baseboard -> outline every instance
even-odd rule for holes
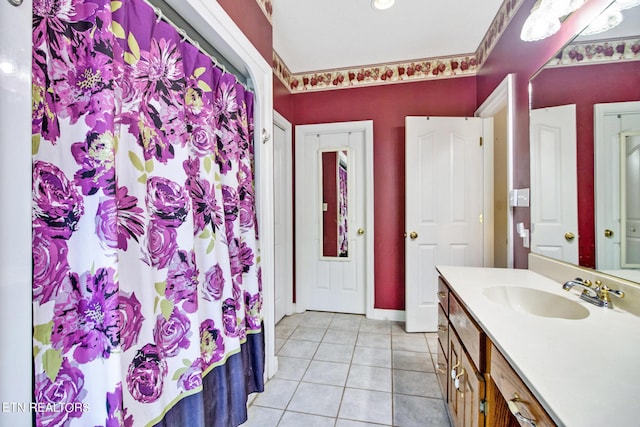
[[[388,320],[393,321],[404,322],[406,319],[405,311],[403,310],[373,309],[373,319],[378,320]]]

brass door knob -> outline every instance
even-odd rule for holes
[[[414,240],[418,238],[418,233],[414,231],[412,231],[409,235],[410,239]]]
[[[608,238],[612,237],[614,233],[613,231],[609,229],[605,229],[604,232],[605,237],[609,237]]]
[[[571,232],[566,232],[564,235],[564,236],[567,241],[571,241],[575,239],[575,234]]]
[[[359,228],[357,231],[358,236],[359,235],[363,235],[365,232],[363,228]]]

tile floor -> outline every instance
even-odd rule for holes
[[[278,374],[266,384],[264,393],[256,394],[249,408],[249,415],[244,427],[325,427],[401,426],[406,427],[450,427],[449,421],[434,370],[438,343],[436,334],[406,334],[403,323],[367,319],[363,316],[317,312],[308,312],[283,318],[276,326],[276,347],[279,363]]]

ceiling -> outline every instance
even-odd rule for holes
[[[362,66],[475,53],[496,14],[503,0],[452,0],[439,3],[425,0],[396,0],[396,4],[390,9],[382,11],[371,8],[371,0],[273,0],[273,12],[272,16],[274,49],[293,74]]]

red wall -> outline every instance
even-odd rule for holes
[[[529,186],[528,80],[544,63],[607,5],[611,0],[590,0],[564,22],[561,31],[549,39],[531,43],[522,42],[519,38],[520,29],[536,0],[526,0],[484,63],[477,77],[462,78],[291,95],[280,81],[274,77],[274,108],[294,125],[374,119],[375,251],[375,307],[385,309],[404,309],[404,117],[408,115],[438,115],[459,116],[472,115],[475,110],[510,72],[515,74],[515,172],[514,183],[516,188]],[[255,0],[218,0],[222,6],[268,62],[272,62],[272,28]],[[528,249],[516,244],[515,267],[526,268]],[[529,227],[529,208],[516,208],[514,223],[523,222]]]
[[[273,78],[273,99],[274,109],[290,122],[293,122],[293,97],[286,86],[274,75]]]
[[[273,55],[272,30],[271,24],[262,11],[256,0],[218,0],[218,2],[269,64],[271,64]]]
[[[634,101],[640,100],[640,61],[626,63],[606,64],[546,69],[535,77],[532,94],[532,108],[539,108],[570,104],[576,104],[577,136],[577,168],[578,178],[579,260],[580,265],[595,268],[595,259],[594,170],[594,104],[600,103]]]
[[[472,116],[476,108],[476,87],[475,76],[431,81],[296,94],[292,96],[293,125],[366,120],[373,120],[374,130],[374,210],[375,308],[403,310],[405,305],[404,282],[404,266],[405,198],[404,191],[405,171],[404,164],[405,116],[413,115],[450,116]]]
[[[525,42],[520,39],[520,31],[528,15],[536,0],[525,0],[482,66],[477,77],[477,101],[479,106],[507,75],[513,73],[515,77],[514,92],[516,110],[514,128],[515,137],[514,146],[514,188],[529,188],[530,184],[529,142],[528,81],[544,64],[609,4],[611,0],[590,0],[563,22],[561,30],[553,36],[543,40],[534,42]],[[516,238],[514,254],[514,267],[527,269],[529,249],[522,246],[522,239]],[[522,222],[530,230],[530,208],[514,208],[514,227],[513,234],[516,237],[515,224]]]

